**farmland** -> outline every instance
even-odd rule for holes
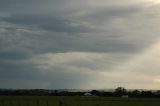
[[[148,98],[117,98],[99,97],[83,97],[77,96],[69,97],[57,96],[59,97],[53,96],[1,96],[0,99],[0,106],[160,106],[160,99]]]

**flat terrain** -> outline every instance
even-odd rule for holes
[[[45,96],[1,96],[0,99],[0,106],[160,106],[160,99],[148,98],[116,98],[98,97],[78,97],[80,96],[72,97],[57,97],[53,96],[49,97]]]

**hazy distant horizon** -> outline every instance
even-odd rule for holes
[[[115,88],[121,86],[127,89],[160,89],[160,37],[159,39],[160,31],[160,0],[136,0],[132,1],[124,0],[119,1],[115,0],[0,0],[0,88],[27,89],[55,89],[59,88],[63,89],[67,88],[72,89],[78,88],[85,89],[96,89]]]

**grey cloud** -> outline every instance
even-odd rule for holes
[[[28,79],[26,80],[32,79],[36,80],[37,78],[36,79],[37,75],[37,71],[39,70],[36,70],[36,72],[34,66],[30,63],[22,63],[24,62],[13,60],[15,61],[2,61],[1,59],[0,63],[1,67],[0,68],[0,72],[4,74],[1,74],[0,77],[1,75],[1,79],[18,79],[16,80],[24,79]]]
[[[71,19],[66,19],[64,14],[63,19],[59,12],[56,17],[54,16],[50,16],[48,15],[44,16],[43,13],[40,15],[13,15],[10,17],[3,18],[4,21],[14,24],[28,27],[35,28],[36,27],[41,29],[38,30],[46,30],[50,32],[48,33],[42,33],[46,35],[45,36],[44,38],[42,34],[36,35],[30,34],[35,37],[33,39],[27,36],[21,38],[28,39],[27,41],[32,42],[31,44],[35,44],[30,47],[33,50],[37,50],[41,52],[57,52],[78,51],[84,51],[91,52],[89,51],[98,52],[115,52],[119,53],[122,52],[133,53],[138,52],[144,48],[148,45],[144,38],[141,43],[141,41],[137,41],[137,43],[134,43],[134,39],[128,38],[123,37],[125,33],[123,33],[116,31],[111,31],[113,32],[101,30],[103,31],[98,33],[93,33],[99,30],[97,28],[93,29],[90,27],[83,24],[82,25],[83,21],[91,22],[91,26],[93,22],[97,23],[92,25],[95,26],[99,23],[110,23],[115,20],[113,19],[116,18],[127,18],[127,16],[134,13],[138,13],[141,9],[141,7],[139,6],[135,6],[131,7],[113,7],[100,9],[98,8],[92,10],[92,7],[88,12],[86,9],[86,15],[84,15],[80,16],[80,20],[78,21],[71,21]],[[109,24],[111,26],[106,26],[106,30],[110,27],[115,27],[117,26],[112,26]],[[83,33],[87,35],[83,36],[82,36],[78,33]],[[110,36],[116,36],[118,33],[118,36],[114,38],[110,38]],[[100,36],[101,33],[102,33],[107,36]],[[58,34],[58,33],[70,33],[68,34]],[[53,32],[59,32],[57,33],[49,33],[52,31]],[[40,47],[38,45],[40,44],[44,44]],[[88,37],[87,34],[91,34]],[[27,46],[30,46],[30,44],[27,44]],[[133,34],[129,35],[127,36],[133,36],[131,35]],[[120,39],[122,37],[125,39]],[[137,36],[139,35],[134,35]]]
[[[48,82],[42,81],[29,80],[15,79],[11,79],[13,78],[9,79],[2,79],[0,80],[1,86],[1,88],[7,89],[5,88],[10,89],[8,88],[15,89],[36,89],[40,88],[44,89],[48,89],[48,88],[50,84]]]
[[[1,19],[10,23],[24,25],[26,25],[30,27],[37,27],[47,30],[55,32],[60,32],[77,33],[81,33],[90,32],[91,30],[92,29],[80,23],[72,21],[68,19],[67,19],[57,16],[54,17],[50,16],[33,15],[12,15],[11,17],[7,17],[3,19]]]
[[[53,3],[57,4],[61,4],[65,2],[66,1],[56,0],[44,0],[46,1],[42,0],[26,0],[28,1],[24,0],[1,0],[0,2],[1,10],[6,11],[13,11],[11,12],[16,11],[20,11],[17,9],[22,9],[22,7],[24,12],[27,7],[28,9],[31,8],[33,9],[35,7],[38,7],[34,9],[40,9],[40,5],[41,6],[43,6],[43,5],[52,3],[53,5]],[[41,7],[42,8],[44,7]]]
[[[118,7],[106,7],[95,9],[94,8],[84,11],[87,13],[81,16],[78,17],[80,17],[87,21],[88,22],[94,23],[97,24],[102,24],[107,22],[108,23],[113,20],[115,19],[122,18],[127,18],[142,11],[143,9],[143,7],[139,5],[135,5],[131,6],[127,6],[123,7],[124,6],[120,7],[122,6]]]
[[[24,0],[11,0],[13,1],[9,0],[1,0],[0,2],[1,6],[7,5],[11,6],[10,5],[16,6],[24,4],[22,5],[32,5],[32,3],[35,4],[48,3],[52,3],[50,2],[58,4],[65,3],[67,2],[63,0],[45,0],[47,1],[41,0],[26,0],[28,1]]]
[[[88,75],[80,73],[68,73],[69,70],[70,72],[70,67],[67,67],[67,70],[65,67],[61,66],[62,67],[55,66],[51,70],[50,68],[48,69],[38,68],[37,65],[39,66],[38,64],[30,62],[18,60],[19,61],[14,60],[16,61],[0,61],[0,73],[4,73],[2,74],[0,74],[1,80],[0,79],[1,87],[23,88],[25,87],[28,88],[38,88],[36,87],[45,88],[71,88],[69,87],[76,88],[80,88],[84,85],[83,82],[89,83],[92,79],[92,76],[88,77]],[[12,82],[16,81],[18,84],[17,86],[12,86]],[[37,86],[33,85],[33,83],[35,84],[39,84]],[[18,83],[18,82],[22,81],[24,83]],[[7,82],[7,84],[4,83]],[[22,84],[25,83],[27,84]],[[41,82],[43,83],[40,83]]]
[[[71,6],[70,3],[72,1],[68,0],[44,0],[46,1],[42,0],[14,0],[10,1],[12,0],[1,0],[0,3],[0,11],[3,12],[11,14],[33,14],[31,15],[36,14],[48,14],[53,15],[51,14],[57,15],[57,14],[62,16],[63,17],[65,15],[69,15],[75,11],[74,9],[69,6]]]
[[[4,35],[3,34],[0,36],[2,43],[1,47],[4,48],[5,45],[5,47],[14,48],[21,48],[25,49],[34,53],[39,53],[56,52],[54,53],[63,52],[75,51],[90,52],[99,52],[118,53],[134,53],[139,51],[145,47],[146,45],[140,42],[134,43],[135,42],[131,39],[124,39],[114,38],[107,36],[100,36],[96,35],[92,36],[93,35],[85,36],[81,36],[78,34],[67,34],[44,32],[38,32],[36,33],[29,30],[30,31],[24,32],[26,31],[12,30],[8,30],[8,33]]]
[[[15,48],[8,48],[8,50],[1,50],[0,53],[0,60],[4,60],[2,59],[7,60],[12,60],[16,59],[17,60],[22,59],[26,59],[31,58],[31,53],[30,53],[26,50],[22,50]]]

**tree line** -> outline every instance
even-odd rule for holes
[[[68,90],[69,91],[65,90],[54,90],[38,89],[26,89],[28,90],[20,89],[15,90],[11,89],[0,89],[0,96],[7,96],[5,95],[10,96],[86,96],[85,93],[87,92],[91,94],[90,96],[94,96],[107,97],[120,97],[124,96],[131,97],[143,97],[156,98],[160,98],[160,90],[155,91],[147,90],[128,90],[123,87],[119,87],[117,88],[113,91],[103,91],[99,90],[83,91],[79,91],[75,92]]]

